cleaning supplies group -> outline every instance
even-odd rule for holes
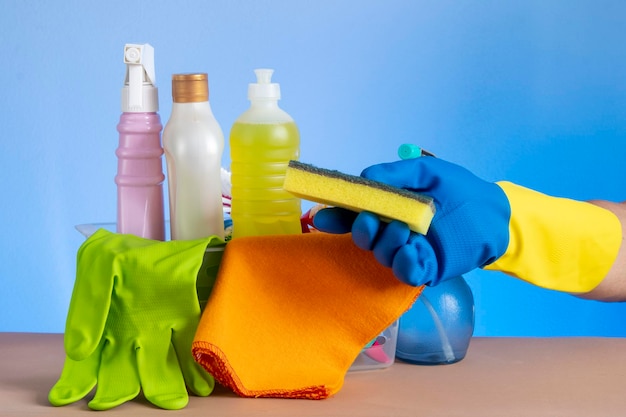
[[[173,240],[189,240],[213,235],[224,238],[224,215],[221,160],[224,147],[224,134],[212,112],[209,102],[208,78],[206,73],[172,75],[172,95],[173,101],[171,117],[163,129],[158,115],[158,94],[155,82],[154,49],[148,44],[127,44],[124,48],[124,62],[127,66],[125,84],[122,90],[122,113],[119,124],[118,171],[115,180],[118,187],[117,231],[157,240],[165,240],[163,192],[162,185],[164,178],[161,158],[165,153],[169,194],[170,234]],[[249,84],[248,95],[251,105],[234,123],[230,135],[233,237],[240,236],[301,233],[301,201],[282,188],[288,162],[299,158],[299,131],[293,119],[278,106],[281,86],[271,82],[272,69],[256,69],[257,83]],[[160,134],[163,130],[163,147],[160,143]]]
[[[162,155],[165,154],[169,193],[170,241],[161,244],[185,244],[213,236],[226,241],[224,212],[231,211],[233,243],[215,248],[220,277],[237,277],[213,282],[217,273],[198,274],[195,286],[200,303],[204,308],[203,321],[193,345],[195,359],[219,381],[244,396],[274,396],[296,398],[325,398],[337,392],[352,362],[357,370],[390,366],[393,360],[397,327],[394,322],[415,300],[422,289],[401,284],[388,269],[376,263],[372,255],[364,255],[346,236],[306,233],[308,226],[302,226],[301,199],[308,196],[307,187],[292,180],[298,169],[300,139],[298,129],[292,117],[279,107],[280,85],[271,82],[273,69],[255,69],[257,82],[249,84],[248,97],[251,106],[236,119],[230,133],[231,172],[227,196],[223,186],[224,170],[221,165],[225,137],[209,105],[208,76],[204,73],[173,74],[172,79],[172,112],[164,130],[159,119],[153,48],[148,44],[126,44],[123,61],[127,64],[126,83],[122,91],[122,114],[119,125],[117,231],[131,240],[142,238],[165,241],[164,224]],[[407,197],[413,202],[419,231],[425,232],[433,215],[432,201],[411,193]],[[274,328],[280,327],[289,337],[292,349],[276,350],[272,332],[258,323],[259,317]],[[333,202],[339,204],[351,199],[359,201],[373,186],[368,183],[355,195],[340,186]],[[66,403],[65,386],[73,381],[71,369],[51,395],[52,402],[59,405]],[[256,290],[243,295],[240,288],[254,288],[246,279],[258,286],[270,285],[263,279],[270,279],[276,290],[267,292],[264,300]],[[249,352],[266,352],[262,367],[251,365]],[[341,321],[332,320],[338,310],[326,308],[333,299],[342,307]],[[314,343],[321,335],[338,344],[327,343],[327,353]],[[234,311],[236,319],[243,318],[239,325],[223,326]],[[181,408],[186,402],[161,404],[148,399],[163,408]],[[356,208],[377,211],[378,204],[369,202]],[[205,252],[201,272],[217,263],[208,261]],[[278,267],[270,252],[285,256]],[[245,320],[255,321],[256,337],[250,337],[250,323]],[[99,395],[93,407],[110,408],[112,404],[101,405]],[[394,331],[388,342],[383,335],[386,328]],[[275,372],[267,373],[266,366],[276,366]],[[329,356],[334,358],[330,367],[325,365]],[[362,314],[366,305],[372,317]],[[151,386],[150,375],[142,382]],[[224,203],[224,197],[231,197],[230,205]],[[104,372],[113,366],[103,363]]]

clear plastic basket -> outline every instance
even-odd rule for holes
[[[388,367],[395,361],[396,347],[398,335],[398,320],[382,332],[361,351],[349,369],[349,371],[359,371],[379,369]],[[204,309],[216,278],[224,248],[224,246],[207,248],[200,271],[198,275],[197,286],[198,299],[202,310]],[[116,223],[93,223],[74,226],[83,236],[88,237],[100,228],[115,232],[116,228]]]
[[[349,371],[359,371],[379,369],[388,367],[394,364],[398,332],[398,322],[396,321],[382,332],[361,351],[349,369]]]

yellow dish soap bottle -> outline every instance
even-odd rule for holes
[[[233,223],[233,238],[247,236],[297,234],[301,233],[301,201],[283,189],[284,177],[289,160],[299,159],[300,138],[298,129],[292,117],[279,107],[280,85],[271,81],[273,69],[255,69],[257,83],[249,84],[248,95],[251,105],[233,124],[230,134],[232,200],[231,215]]]

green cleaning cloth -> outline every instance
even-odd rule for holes
[[[116,234],[100,229],[84,242],[78,251],[76,279],[67,318],[64,342],[67,357],[59,380],[49,392],[49,402],[57,407],[83,399],[97,384],[95,396],[87,405],[94,410],[106,410],[117,406],[137,396],[141,390],[148,401],[163,409],[180,409],[188,404],[187,388],[198,396],[207,396],[212,392],[214,385],[213,377],[200,367],[192,357],[191,346],[201,313],[196,290],[196,281],[207,246],[224,245],[223,241],[217,237],[186,241],[154,241],[130,235]]]

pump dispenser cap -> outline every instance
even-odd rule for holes
[[[158,111],[158,90],[155,85],[154,48],[149,44],[126,44],[124,48],[124,62],[127,66],[125,80],[125,84],[122,90],[122,95],[121,106],[123,112],[154,112]]]
[[[257,79],[257,83],[253,83],[249,84],[248,93],[248,100],[263,99],[279,100],[281,98],[280,89],[280,85],[276,83],[271,83],[271,78],[274,71],[273,69],[254,69]]]

